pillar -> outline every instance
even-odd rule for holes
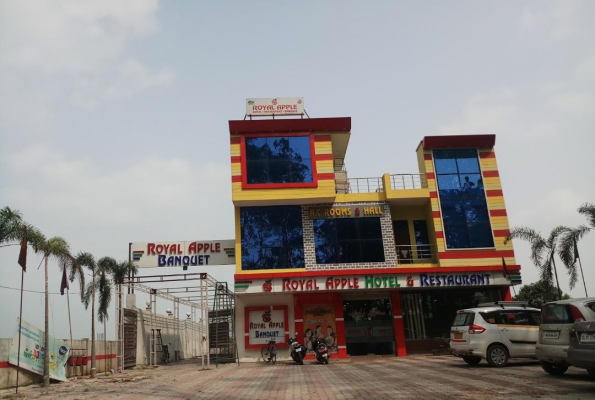
[[[344,315],[342,293],[336,293],[335,298],[335,317],[337,333],[338,358],[347,358],[346,339],[346,332],[344,319]]]
[[[396,350],[396,356],[403,357],[407,356],[404,327],[403,320],[400,295],[399,291],[391,291],[391,302],[393,314],[394,326],[394,331]]]

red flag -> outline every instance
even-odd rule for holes
[[[19,256],[18,261],[19,265],[24,269],[22,270],[26,272],[27,249],[27,239],[23,239],[21,243],[21,247]]]
[[[60,290],[61,295],[64,295],[64,291],[65,289],[69,289],[69,285],[66,273],[66,264],[65,264],[63,269],[63,273],[61,285]]]

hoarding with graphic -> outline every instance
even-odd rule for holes
[[[19,358],[20,368],[42,375],[44,371],[44,357],[46,350],[44,346],[44,333],[45,332],[22,320],[20,351],[18,355],[19,335],[19,325],[17,320],[17,327],[12,341],[9,358],[9,363],[16,366]],[[50,378],[61,381],[67,381],[65,366],[70,354],[70,348],[61,340],[57,340],[49,335]]]
[[[309,304],[303,306],[304,341],[304,344],[307,346],[308,350],[312,350],[312,343],[313,339],[318,339],[318,341],[326,344],[329,352],[337,352],[337,346],[336,323],[334,309],[332,305],[328,304]]]
[[[246,100],[246,114],[250,116],[261,116],[284,115],[304,115],[304,105],[303,98],[299,97],[297,98],[250,98]]]
[[[235,240],[219,240],[217,241],[194,241],[172,242],[140,242],[130,243],[130,259],[140,268],[165,267],[200,266],[215,265],[235,265]]]
[[[278,347],[284,347],[288,338],[288,306],[263,306],[261,307],[245,307],[245,328],[246,348],[262,348],[271,340],[275,340]]]

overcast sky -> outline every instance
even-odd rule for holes
[[[352,135],[346,161],[350,177],[374,177],[386,173],[417,173],[415,148],[424,135],[465,134],[497,134],[496,152],[511,226],[527,225],[547,234],[556,224],[577,225],[586,222],[575,210],[582,203],[595,200],[593,148],[595,144],[595,1],[427,1],[323,2],[247,1],[12,1],[0,0],[0,205],[19,209],[27,220],[48,235],[65,237],[74,249],[126,260],[129,242],[234,238],[227,120],[244,118],[244,98],[303,96],[310,117],[352,116]],[[0,337],[12,337],[18,313],[18,292],[0,287]],[[0,253],[0,285],[19,288],[18,248],[1,248]],[[595,235],[593,231],[580,245],[589,290],[595,296]],[[51,333],[67,338],[66,298],[54,294]],[[23,319],[43,327],[43,295],[26,292]],[[74,337],[90,337],[89,315],[72,295]],[[536,281],[538,274],[528,258],[528,245],[514,242],[525,284]],[[24,288],[43,291],[43,268],[36,270],[40,258],[31,256]],[[200,269],[232,284],[234,267],[212,267]],[[570,292],[566,273],[560,268],[561,286],[574,296],[584,295],[581,282]],[[51,264],[50,291],[58,292],[60,279],[58,266]],[[113,336],[113,310],[107,335]],[[160,311],[172,306],[161,301]],[[149,269],[144,274],[163,272]]]

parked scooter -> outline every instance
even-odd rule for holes
[[[330,356],[330,354],[327,347],[325,343],[321,342],[316,339],[312,339],[312,348],[318,362],[324,364],[328,364]]]
[[[290,348],[291,354],[292,359],[299,365],[303,365],[303,360],[306,354],[307,348],[303,345],[298,342],[295,338],[291,338],[287,341]],[[297,339],[298,332],[294,333]]]

